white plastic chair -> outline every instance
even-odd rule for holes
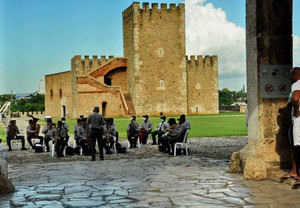
[[[31,139],[33,146],[37,143],[40,143],[40,139],[38,138],[33,138]]]
[[[177,147],[184,148],[185,148],[186,154],[188,157],[188,146],[187,141],[189,129],[187,129],[184,136],[183,142],[180,143],[180,142],[175,143],[174,148],[174,156],[176,156],[176,153]]]
[[[13,148],[13,143],[18,142],[19,140],[15,139],[10,140],[10,143],[11,143],[11,148]],[[20,140],[21,141],[21,140]]]

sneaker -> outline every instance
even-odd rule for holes
[[[95,157],[93,157],[92,156],[91,161],[95,161]]]
[[[12,149],[8,149],[8,151],[12,151]]]
[[[104,157],[100,157],[100,160],[104,160]]]
[[[22,148],[20,149],[22,150],[28,150],[24,147]]]

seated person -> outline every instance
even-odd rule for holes
[[[85,155],[89,155],[90,153],[90,149],[88,137],[88,132],[86,126],[86,118],[81,118],[83,119],[79,119],[79,125],[77,127],[77,136],[75,138],[76,140],[76,144],[81,147],[82,147],[83,151],[83,152]]]
[[[162,136],[163,135],[167,132],[166,131],[169,127],[168,121],[167,123],[166,121],[166,117],[164,116],[159,117],[162,119],[160,123],[157,125],[157,129],[151,133],[153,142],[152,145],[156,145],[156,135],[158,135],[158,144],[159,144],[162,142],[160,141]]]
[[[183,113],[178,120],[181,121],[180,124],[181,125],[186,129],[186,130],[192,128],[190,126],[190,122],[189,121],[185,119],[185,115]]]
[[[152,122],[149,119],[148,115],[144,115],[143,118],[144,116],[144,122],[143,120],[142,126],[139,133],[139,138],[142,144],[146,144],[147,142],[148,135],[151,134],[151,133],[153,126]]]
[[[82,119],[80,117],[78,120],[77,118],[77,123],[78,124],[74,125],[73,130],[74,135],[74,139],[77,145],[80,145],[77,143],[78,139],[78,132],[77,134],[78,130],[78,129],[81,124]]]
[[[105,144],[106,154],[111,154],[111,149],[113,146],[115,142],[117,143],[118,141],[118,132],[117,132],[115,124],[113,122],[113,118],[109,118],[107,119],[106,120],[106,127],[104,132]],[[115,140],[114,138],[116,138],[116,141]]]
[[[127,134],[128,140],[130,144],[130,148],[134,148],[138,147],[136,145],[138,137],[139,130],[139,126],[137,122],[136,121],[136,116],[132,116],[132,119],[131,117],[130,122],[127,129]]]
[[[184,131],[184,128],[179,124],[177,124],[175,119],[174,118],[170,118],[168,122],[170,126],[170,127],[168,130],[168,134],[164,137],[162,138],[161,142],[163,146],[167,151],[169,154],[173,154],[174,149],[174,145],[176,142],[180,142],[183,138],[182,135]],[[170,148],[171,145],[171,150]]]
[[[28,150],[25,147],[25,141],[24,136],[18,136],[16,135],[20,134],[19,130],[16,124],[16,120],[11,120],[9,125],[8,126],[6,130],[7,140],[7,144],[9,148],[8,152],[9,151],[12,151],[11,142],[11,140],[21,140],[22,144],[22,146],[21,150]]]
[[[180,122],[178,123],[179,127],[178,127],[176,132],[177,136],[175,137],[171,137],[169,141],[169,145],[171,146],[172,152],[169,154],[174,154],[174,151],[175,143],[179,142],[183,142],[185,134],[188,129],[190,129],[190,122],[185,120],[185,116],[183,113],[178,120]]]
[[[66,145],[67,139],[67,131],[63,126],[63,125],[62,121],[58,121],[56,129],[56,133],[54,142],[55,146],[55,150],[58,157],[60,157],[64,156],[63,153],[64,149]]]
[[[36,138],[40,139],[40,140],[39,144],[43,145],[43,138],[44,137],[40,136],[39,137],[40,125],[35,122],[34,120],[30,119],[29,122],[29,124],[26,129],[27,136],[27,140],[31,147],[34,148],[31,140],[34,138]]]
[[[56,127],[55,123],[52,122],[52,119],[47,119],[47,125],[44,126],[42,130],[42,133],[45,134],[44,140],[46,148],[47,148],[47,152],[51,151],[50,150],[49,143],[49,141],[54,141],[54,138],[56,134]]]
[[[67,123],[66,124],[66,119],[67,118],[63,117],[61,119],[63,126],[62,127],[66,130],[67,134],[66,141],[66,146],[68,146],[69,138],[69,133],[68,135],[69,129],[69,127]]]

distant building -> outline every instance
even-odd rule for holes
[[[74,56],[71,61],[71,71],[46,75],[45,80],[46,84],[45,103],[46,114],[55,117],[65,116],[70,117],[87,116],[92,110],[94,106],[99,106],[102,114],[106,116],[143,115],[156,115],[196,114],[218,114],[218,61],[217,56],[186,56],[185,33],[185,6],[181,3],[177,6],[171,3],[168,9],[167,4],[161,4],[159,8],[157,3],[153,3],[150,10],[148,3],[143,3],[142,8],[139,3],[135,2],[123,12],[123,23],[124,57],[102,56],[100,58],[93,56],[91,60],[88,55],[83,58],[79,55]]]
[[[45,94],[45,81],[44,80],[40,80],[39,87],[38,91],[36,91],[40,94]]]

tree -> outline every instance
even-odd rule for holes
[[[15,101],[11,106],[11,111],[14,112],[18,111],[22,112],[39,111],[44,111],[44,94],[34,93],[30,95],[30,98],[27,98],[15,100]]]
[[[234,102],[233,98],[234,96],[232,92],[227,88],[223,88],[225,89],[219,90],[219,105],[223,105],[227,106],[233,104]]]

